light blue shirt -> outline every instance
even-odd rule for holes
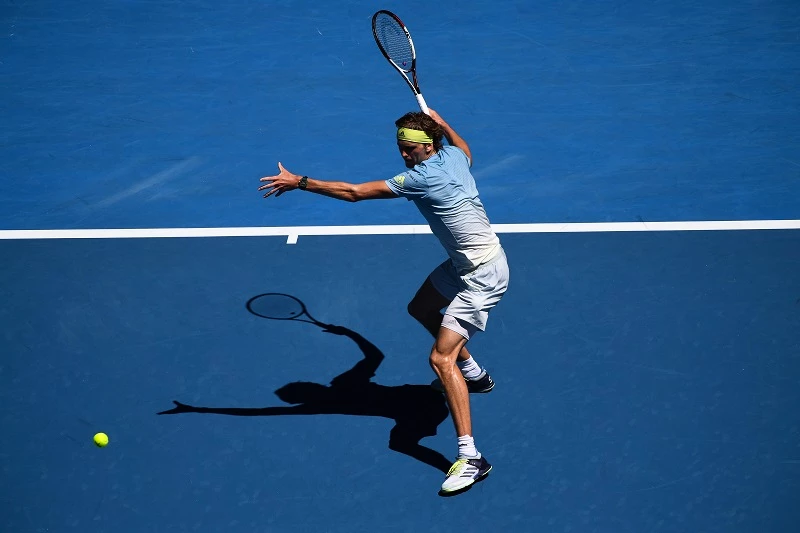
[[[397,194],[413,202],[427,221],[434,235],[438,238],[459,271],[468,272],[495,257],[500,252],[500,243],[490,224],[483,205],[479,198],[475,181],[469,170],[470,162],[463,150],[453,146],[445,146],[427,160],[386,181],[390,189]]]

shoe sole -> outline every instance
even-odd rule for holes
[[[471,480],[467,481],[462,485],[455,487],[447,489],[441,489],[440,493],[444,494],[448,494],[466,489],[468,487],[485,478],[492,470],[491,464],[487,470],[477,477]]]

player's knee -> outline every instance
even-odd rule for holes
[[[455,355],[437,350],[435,346],[429,356],[429,363],[435,372],[439,375],[448,370],[454,365],[456,359]]]

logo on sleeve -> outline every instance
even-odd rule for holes
[[[401,174],[396,176],[391,180],[394,181],[398,186],[402,187],[404,184],[405,179],[405,175]]]

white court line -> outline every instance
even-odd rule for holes
[[[426,225],[366,225],[362,226],[303,226],[267,227],[172,228],[85,229],[35,230],[0,230],[0,240],[65,239],[171,238],[218,237],[261,237],[276,236],[287,237],[287,244],[295,244],[300,236],[398,235],[419,234],[430,234],[432,230]],[[800,229],[800,220],[750,220],[746,221],[691,221],[655,222],[562,223],[502,224],[493,224],[496,233],[576,233],[601,232],[706,231],[776,230],[787,229]]]

